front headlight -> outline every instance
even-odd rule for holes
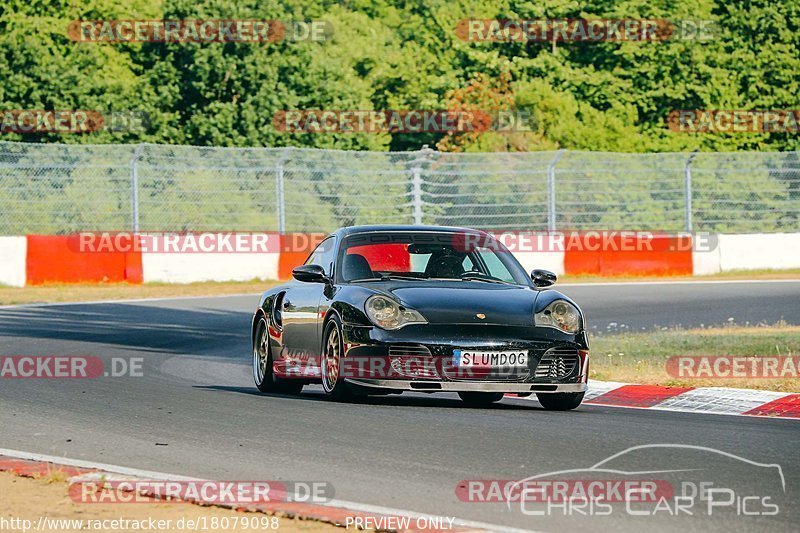
[[[394,330],[410,324],[428,323],[424,317],[417,311],[403,307],[392,299],[381,295],[373,295],[366,300],[365,307],[366,314],[375,325],[384,329],[390,330]]]
[[[548,305],[544,310],[535,314],[535,324],[538,325],[554,327],[568,333],[575,334],[582,328],[582,321],[580,313],[575,306],[564,300],[556,300]]]

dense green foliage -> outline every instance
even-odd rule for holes
[[[1,139],[76,143],[147,142],[227,146],[297,146],[377,150],[409,150],[427,143],[445,149],[475,151],[568,149],[635,152],[692,150],[798,150],[800,136],[786,133],[690,134],[669,132],[664,123],[669,112],[676,109],[800,109],[800,4],[794,0],[655,0],[592,1],[434,0],[399,1],[383,0],[273,0],[4,0],[0,10],[0,109],[62,109],[141,110],[150,116],[147,131],[103,132],[83,135],[3,134]],[[289,109],[449,109],[477,79],[515,108],[528,110],[536,117],[536,131],[513,135],[489,133],[464,139],[445,139],[435,134],[291,134],[277,131],[271,121],[277,111]],[[69,21],[93,19],[165,19],[231,18],[330,21],[335,32],[327,42],[92,44],[71,42],[67,36]],[[717,26],[714,38],[707,41],[569,43],[483,43],[462,41],[454,30],[464,18],[626,18],[714,20]]]

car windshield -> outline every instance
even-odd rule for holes
[[[477,281],[490,283],[527,284],[527,276],[508,250],[490,236],[481,234],[417,232],[375,232],[350,236],[345,241],[340,252],[339,262],[342,281],[350,282],[367,282],[391,279],[406,280],[444,280]]]

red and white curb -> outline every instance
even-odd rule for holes
[[[590,380],[583,404],[684,412],[791,419],[800,419],[800,394],[758,390],[715,387],[702,388],[628,384],[619,382],[607,382]]]
[[[443,517],[404,510],[338,500],[332,500],[325,504],[316,504],[280,501],[252,504],[226,504],[214,503],[213,506],[249,511],[257,511],[289,517],[318,521],[344,527],[348,518],[368,518],[370,524],[401,523],[397,518],[409,518],[409,527],[401,529],[390,527],[380,529],[402,532],[433,532],[446,531],[451,533],[482,532],[496,532],[521,533],[531,531],[450,517]],[[10,472],[20,476],[29,477],[45,476],[55,470],[63,472],[70,476],[70,483],[102,479],[110,481],[162,480],[167,481],[207,481],[196,478],[93,462],[0,448],[0,472]],[[423,523],[444,524],[444,528],[440,527],[419,528],[415,526],[421,522],[416,519],[424,519]],[[202,501],[186,500],[186,503],[205,505]]]

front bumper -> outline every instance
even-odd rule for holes
[[[471,382],[457,381],[392,380],[349,379],[345,380],[351,384],[366,387],[404,391],[445,392],[483,392],[522,393],[574,393],[585,392],[587,388],[587,383],[565,383],[561,384],[547,383],[515,383],[476,381]]]
[[[585,390],[588,364],[588,349],[583,332],[578,335],[569,335],[551,328],[490,325],[413,325],[394,331],[346,324],[344,328],[345,348],[345,365],[354,371],[343,373],[348,382],[369,387],[393,390],[488,391],[516,393],[553,392],[580,392]],[[468,371],[459,368],[453,357],[456,349],[479,351],[526,351],[529,357],[527,366],[508,370],[496,369]],[[556,363],[563,363],[561,368]]]

